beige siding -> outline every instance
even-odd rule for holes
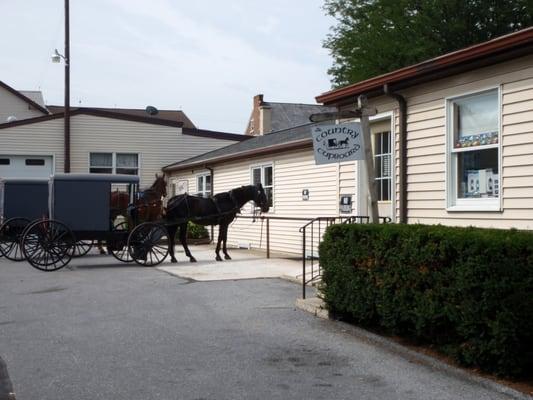
[[[141,185],[145,186],[153,183],[155,173],[161,173],[161,167],[234,143],[231,141],[183,135],[180,128],[121,120],[85,115],[77,115],[72,118],[72,151],[71,156],[72,172],[87,173],[89,164],[89,152],[124,152],[140,154],[140,167]]]
[[[355,163],[331,164],[319,166],[315,165],[312,149],[296,151],[262,157],[250,158],[243,161],[214,166],[214,192],[217,193],[230,190],[241,185],[251,184],[251,166],[273,163],[274,173],[274,206],[268,214],[270,216],[306,218],[310,219],[320,216],[338,216],[339,180],[341,176],[345,192],[354,194]],[[302,236],[298,229],[307,221],[287,221],[271,220],[270,225],[270,242],[272,251],[301,254]],[[232,224],[228,236],[228,244],[234,246],[242,245],[266,249],[266,222],[256,221],[241,218]],[[196,186],[196,175],[206,170],[201,169],[171,174],[170,180],[188,179],[190,192],[193,193]],[[250,203],[242,209],[242,215],[250,216],[252,207]],[[302,189],[309,189],[310,196],[308,201],[302,201]]]
[[[54,156],[55,164],[55,171],[62,172],[64,164],[63,129],[63,119],[55,119],[32,124],[16,126],[0,130],[0,154],[13,155],[50,155]]]
[[[407,126],[408,222],[433,223],[460,225],[472,225],[488,227],[533,229],[533,55],[508,62],[492,66],[414,87],[402,93],[407,100],[408,106]],[[502,212],[458,212],[446,211],[446,149],[445,106],[446,98],[453,97],[497,86],[501,86],[502,98],[501,106],[502,126],[502,175],[501,180]],[[398,129],[397,106],[393,105],[396,117],[396,129]],[[376,104],[383,104],[384,99],[376,99]],[[398,145],[396,151],[396,165],[398,166]],[[398,183],[396,189],[398,195],[399,189]]]
[[[21,120],[45,115],[40,111],[36,110],[32,107],[26,102],[0,86],[0,124],[5,122],[9,116],[15,116],[17,120]]]
[[[153,181],[156,173],[160,173],[163,166],[234,143],[233,141],[183,135],[180,128],[85,115],[76,115],[71,118],[71,173],[89,173],[89,152],[123,152],[139,154],[141,186],[149,186]],[[12,127],[0,130],[0,153],[15,154],[55,155],[55,171],[64,172],[63,151],[63,135],[64,127],[63,118]]]

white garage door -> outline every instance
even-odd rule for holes
[[[52,156],[40,156],[30,155],[26,156],[22,155],[0,155],[0,178],[31,178],[48,177],[52,174],[53,168],[53,160]]]

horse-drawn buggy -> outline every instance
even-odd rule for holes
[[[108,252],[120,261],[127,262],[133,261],[144,266],[155,266],[164,261],[170,253],[172,263],[176,262],[174,250],[176,232],[180,230],[180,240],[190,261],[196,261],[188,249],[186,241],[187,223],[191,221],[204,225],[220,225],[218,242],[216,250],[217,260],[221,260],[219,253],[222,242],[225,258],[230,259],[226,249],[227,227],[247,201],[254,201],[263,211],[268,210],[268,203],[263,187],[255,185],[245,186],[207,198],[203,198],[184,194],[169,199],[167,207],[163,208],[162,198],[166,195],[166,183],[162,177],[157,177],[152,187],[143,192],[139,191],[139,177],[128,175],[89,174],[58,174],[47,180],[31,180],[35,187],[26,188],[32,200],[30,206],[26,205],[19,211],[6,200],[6,185],[2,190],[4,197],[2,209],[10,212],[6,216],[24,214],[17,225],[12,222],[9,229],[10,239],[0,243],[6,243],[5,249],[15,248],[18,260],[26,259],[33,267],[45,271],[55,271],[67,265],[74,256],[86,254],[94,241],[105,243]],[[15,249],[5,253],[14,254]]]
[[[20,244],[23,232],[30,222],[47,215],[48,209],[48,179],[8,178],[0,180],[0,255],[12,261],[22,261],[24,258]]]
[[[113,207],[113,195],[117,193],[132,200],[136,194],[139,181],[138,176],[97,174],[61,174],[50,177],[47,187],[47,209],[44,217],[36,219],[25,228],[20,243],[24,258],[34,267],[41,270],[50,271],[56,270],[68,264],[73,256],[80,255],[88,251],[93,241],[105,241],[110,252],[120,261],[131,261],[124,249],[126,245],[129,232],[129,225],[126,217],[119,223],[115,222],[117,216],[126,214],[126,209],[118,210]]]

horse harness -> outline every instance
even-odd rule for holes
[[[196,219],[208,219],[218,217],[219,221],[223,216],[232,214],[240,212],[241,207],[239,206],[232,189],[228,193],[231,201],[234,207],[227,211],[222,211],[219,202],[215,196],[212,196],[208,198],[212,201],[217,211],[217,214],[205,216],[195,216]],[[181,200],[178,205],[185,201],[186,211],[187,209],[186,215],[187,220],[191,217],[190,213],[189,200],[188,202],[189,197],[195,197],[185,194]]]

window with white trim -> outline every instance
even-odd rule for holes
[[[212,190],[211,180],[211,176],[212,175],[208,174],[197,175],[197,196],[205,197],[206,198],[211,196]]]
[[[374,162],[378,196],[378,201],[391,201],[391,189],[392,184],[391,163],[392,156],[391,147],[391,131],[386,131],[374,134]]]
[[[263,165],[257,166],[252,167],[251,171],[252,177],[252,184],[261,183],[265,191],[268,201],[269,206],[272,207],[273,205],[273,168],[272,164],[267,164]]]
[[[135,153],[108,153],[94,152],[89,155],[90,161],[89,169],[90,173],[97,173],[120,174],[135,175],[139,175],[139,156]]]
[[[500,183],[500,155],[499,132],[500,120],[499,89],[495,89],[448,100],[447,104],[448,130],[448,207],[475,210],[495,209],[499,208]]]

